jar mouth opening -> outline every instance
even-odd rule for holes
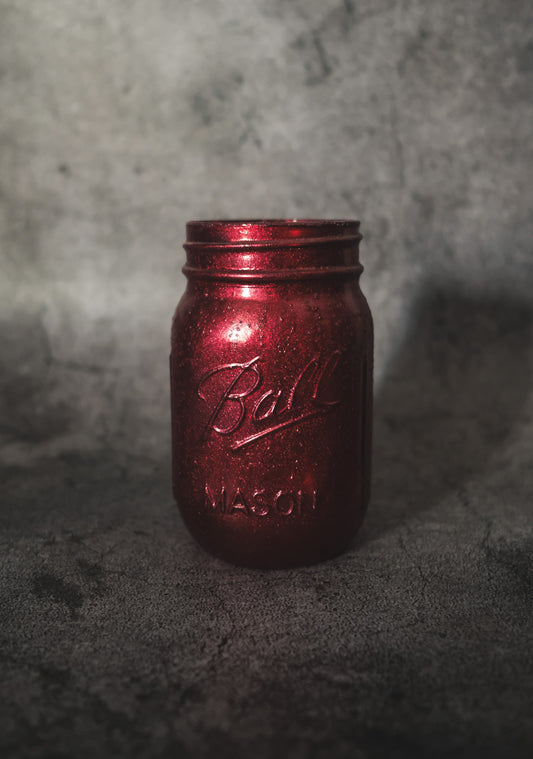
[[[247,243],[275,241],[294,241],[309,239],[333,240],[341,238],[360,238],[359,232],[360,222],[356,220],[342,219],[279,219],[232,219],[198,220],[189,221],[186,226],[187,234],[186,239],[188,243],[221,244],[234,243]]]

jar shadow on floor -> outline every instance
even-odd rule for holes
[[[431,288],[414,304],[410,329],[377,394],[374,402],[373,489],[367,519],[354,545],[355,549],[406,523],[438,504],[446,494],[461,489],[471,480],[498,467],[498,457],[520,423],[527,398],[532,386],[532,345],[533,307],[517,300]]]

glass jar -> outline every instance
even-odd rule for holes
[[[370,470],[373,336],[371,313],[359,286],[359,222],[346,220],[242,220],[236,221],[192,221],[187,224],[185,273],[189,281],[173,318],[170,362],[171,374],[173,491],[184,522],[195,539],[209,552],[230,562],[251,567],[278,568],[309,564],[332,557],[347,547],[361,523],[368,505]]]

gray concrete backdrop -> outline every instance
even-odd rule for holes
[[[530,193],[531,133],[532,6],[528,0],[459,2],[279,0],[180,2],[91,2],[13,0],[1,3],[0,91],[1,309],[3,347],[1,353],[3,455],[13,462],[52,451],[110,446],[156,454],[168,446],[167,349],[170,316],[184,284],[180,270],[185,221],[190,218],[265,216],[358,217],[363,224],[364,287],[376,315],[378,382],[401,343],[416,294],[437,283],[455,291],[503,294],[507,298],[529,297],[532,278]]]
[[[533,5],[529,0],[236,0],[195,2],[120,0],[0,0],[0,299],[1,609],[2,757],[233,757],[530,756],[533,743],[532,601],[533,293],[531,165]],[[188,218],[245,217],[357,217],[363,223],[363,281],[376,321],[376,411],[374,497],[363,533],[349,553],[323,566],[284,573],[250,573],[214,562],[191,543],[169,499],[168,343],[171,313],[184,286],[182,240]]]

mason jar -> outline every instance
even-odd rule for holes
[[[282,568],[321,562],[346,549],[364,518],[369,498],[371,439],[373,338],[371,313],[360,289],[359,222],[348,220],[290,220],[191,221],[187,225],[185,274],[189,282],[173,316],[170,363],[171,378],[173,491],[184,522],[193,537],[210,553],[234,564],[264,568]]]

